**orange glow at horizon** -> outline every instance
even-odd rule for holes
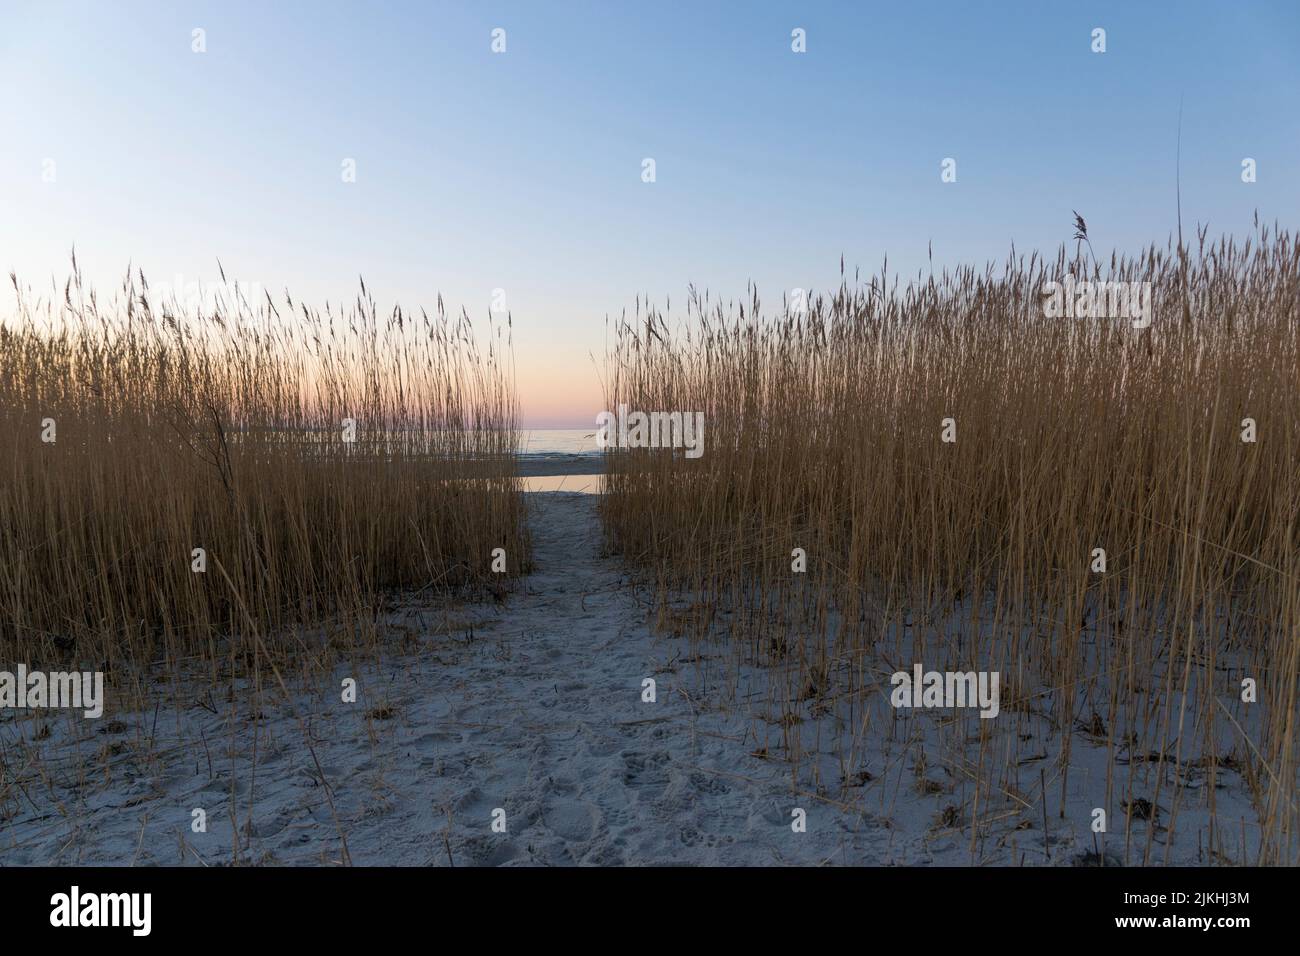
[[[595,416],[603,407],[603,399],[597,371],[585,355],[579,363],[571,354],[544,354],[529,355],[526,350],[517,350],[515,356],[516,389],[523,426],[535,428],[594,428]]]

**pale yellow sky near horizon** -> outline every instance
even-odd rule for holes
[[[543,428],[570,428],[595,427],[595,415],[604,408],[597,367],[587,355],[577,355],[570,351],[552,348],[524,351],[516,341],[515,353],[515,385],[521,413],[521,424],[526,427]]]

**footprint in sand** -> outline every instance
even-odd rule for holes
[[[553,805],[544,812],[543,823],[551,831],[566,841],[574,843],[585,843],[591,841],[604,826],[603,815],[598,807],[587,803],[564,802]]]

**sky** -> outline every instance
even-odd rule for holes
[[[361,275],[380,305],[432,306],[438,296],[485,324],[493,305],[509,310],[522,423],[531,427],[590,427],[602,406],[599,373],[611,319],[647,298],[679,315],[691,284],[725,300],[744,298],[750,280],[773,305],[792,289],[826,290],[838,285],[840,259],[872,275],[887,261],[905,279],[926,267],[1004,260],[1010,249],[1054,251],[1071,237],[1072,209],[1084,215],[1098,257],[1166,241],[1176,227],[1175,189],[1180,101],[1183,233],[1198,221],[1218,233],[1249,234],[1254,213],[1292,229],[1300,215],[1300,3],[1288,2],[588,3],[358,3],[0,2],[0,267],[38,289],[68,274],[73,245],[84,275],[106,292],[117,288],[129,262],[153,280],[216,281],[218,259],[230,277],[320,305],[351,301]],[[1256,182],[1242,182],[1242,159],[1255,159]],[[946,158],[956,160],[956,182],[940,176]],[[1105,29],[1105,52],[1093,52],[1095,28]],[[794,52],[793,30],[804,30],[806,52]],[[504,52],[493,51],[493,30],[504,30]]]

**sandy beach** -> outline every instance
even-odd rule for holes
[[[1074,799],[1058,804],[1051,760],[1030,761],[1006,781],[1007,804],[993,809],[995,838],[971,842],[961,795],[965,750],[938,713],[858,740],[852,767],[832,742],[855,730],[833,715],[809,714],[795,732],[805,753],[795,774],[780,752],[790,730],[763,718],[765,671],[748,668],[730,676],[707,650],[693,660],[684,641],[652,631],[644,602],[618,562],[602,555],[596,495],[529,494],[536,568],[501,605],[468,604],[448,609],[413,602],[390,616],[390,645],[372,660],[338,671],[332,686],[296,689],[292,701],[266,687],[256,716],[243,692],[226,701],[195,699],[192,688],[158,688],[164,699],[155,712],[109,715],[104,721],[5,715],[0,740],[24,796],[0,829],[0,851],[8,864],[217,865],[238,861],[271,864],[523,865],[606,864],[1095,864],[1089,812],[1107,752],[1078,735],[1071,766]],[[1197,796],[1184,795],[1174,862],[1197,862]],[[1220,772],[1219,816],[1251,815],[1237,780]],[[335,689],[349,675],[358,681],[357,703],[345,705]],[[1034,792],[1043,766],[1049,783],[1045,814]],[[1123,832],[1111,835],[1107,861],[1123,859]],[[1146,826],[1134,826],[1130,855],[1141,852]],[[654,703],[643,701],[644,679],[656,681]],[[205,812],[206,832],[193,832],[194,810]],[[1010,734],[1035,726],[994,720]],[[796,810],[806,813],[806,829],[796,833]],[[1156,834],[1157,861],[1167,852]]]
[[[304,694],[293,703],[306,721],[320,769],[307,749],[298,721],[283,700],[264,705],[261,724],[192,706],[178,717],[140,714],[104,723],[80,742],[62,733],[79,725],[61,720],[48,740],[34,741],[39,722],[7,720],[0,728],[7,748],[29,748],[33,797],[47,775],[54,799],[27,808],[3,828],[3,853],[12,864],[222,864],[238,841],[240,858],[260,863],[313,864],[341,860],[342,831],[353,863],[409,865],[755,863],[870,859],[883,851],[889,833],[871,820],[805,803],[819,823],[800,836],[791,832],[789,782],[779,765],[746,758],[743,727],[701,710],[691,669],[674,663],[680,649],[652,637],[616,563],[600,557],[595,495],[532,495],[537,570],[503,610],[461,607],[451,632],[432,634],[443,612],[412,607],[392,623],[414,631],[419,652],[379,659],[357,680],[362,689],[356,707]],[[58,768],[72,766],[78,753],[103,746],[115,750],[106,778],[80,782]],[[657,704],[642,703],[642,679],[657,679]],[[207,810],[208,833],[190,832],[195,807]],[[506,833],[491,832],[493,809],[506,810]],[[377,705],[392,711],[386,720],[365,717]],[[236,842],[231,816],[231,794],[241,830]],[[331,791],[339,821],[331,813],[325,787]]]

